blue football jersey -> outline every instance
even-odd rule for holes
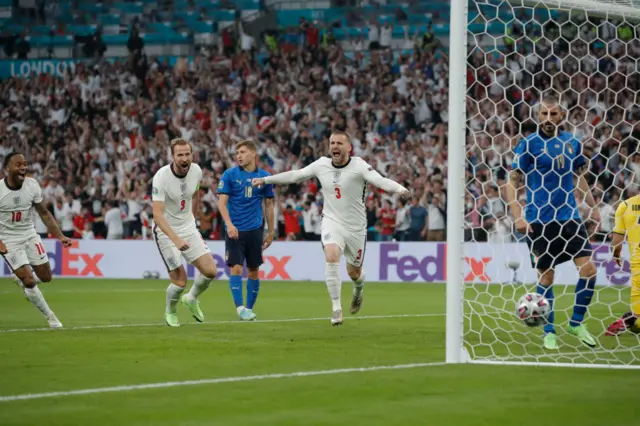
[[[273,185],[263,185],[260,187],[253,187],[251,183],[253,178],[264,178],[270,174],[259,167],[254,172],[249,172],[238,166],[225,171],[218,186],[218,194],[225,194],[229,196],[228,207],[230,218],[234,226],[240,231],[248,231],[257,229],[263,226],[263,213],[262,202],[264,198],[274,198]]]
[[[519,170],[525,175],[527,204],[525,212],[526,220],[530,223],[548,223],[554,221],[580,220],[580,216],[578,211],[574,194],[575,185],[574,180],[576,170],[586,165],[586,160],[582,153],[581,143],[572,134],[562,131],[555,137],[549,138],[539,133],[532,134],[520,141],[514,150],[515,157],[512,166],[514,170]]]

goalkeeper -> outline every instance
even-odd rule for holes
[[[545,96],[538,108],[539,130],[521,140],[514,150],[515,157],[507,186],[506,196],[509,207],[515,220],[516,229],[527,236],[527,243],[531,252],[532,265],[538,272],[537,293],[545,296],[551,306],[549,321],[544,327],[543,347],[549,350],[559,349],[554,322],[554,294],[552,285],[554,281],[554,267],[572,259],[578,270],[579,278],[575,292],[575,302],[568,329],[569,334],[576,336],[581,342],[592,348],[597,342],[582,323],[593,295],[596,281],[596,268],[591,259],[592,249],[584,226],[580,218],[574,194],[576,188],[581,191],[592,212],[592,219],[599,222],[599,213],[586,179],[588,169],[586,160],[582,153],[581,144],[572,134],[559,129],[564,119],[564,113],[556,98]],[[525,217],[522,217],[521,207],[517,200],[517,191],[524,179],[527,200]]]
[[[621,256],[622,244],[626,236],[630,250],[631,278],[632,282],[631,297],[631,312],[627,312],[623,316],[608,327],[606,333],[607,336],[615,336],[627,330],[637,333],[640,332],[640,324],[637,323],[637,319],[640,315],[640,223],[640,195],[636,195],[620,203],[616,211],[615,220],[611,244],[613,251],[613,257],[620,268],[622,264]]]

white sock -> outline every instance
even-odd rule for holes
[[[326,263],[325,274],[325,278],[328,291],[332,301],[332,307],[333,311],[341,310],[341,290],[342,282],[340,276],[340,263]]]
[[[176,307],[177,304],[180,299],[181,294],[184,292],[185,288],[176,285],[172,283],[170,283],[166,291],[166,312],[175,314],[177,310]]]
[[[31,288],[25,288],[24,292],[26,296],[41,312],[44,316],[48,319],[55,316],[45,300],[43,295],[37,286]]]
[[[361,294],[363,290],[364,286],[364,282],[366,277],[364,271],[362,271],[359,277],[355,280],[353,280],[354,286],[354,293],[357,295]]]
[[[208,278],[203,275],[198,273],[190,290],[187,296],[190,302],[195,301],[203,292],[207,290],[213,280],[212,278]]]

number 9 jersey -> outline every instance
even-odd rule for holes
[[[192,212],[192,202],[194,193],[199,189],[199,185],[202,179],[202,171],[198,164],[192,163],[187,174],[182,177],[175,174],[171,165],[164,166],[158,170],[154,176],[152,186],[152,200],[165,203],[164,215],[169,225],[174,232],[179,235],[188,235],[197,231],[196,222]],[[157,232],[162,233],[158,228]]]

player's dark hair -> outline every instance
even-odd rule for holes
[[[251,151],[256,152],[257,150],[256,144],[252,140],[248,139],[241,141],[237,143],[236,147],[236,151],[242,147],[245,147]]]
[[[13,157],[20,155],[23,155],[19,152],[13,151],[6,155],[6,156],[3,163],[3,168],[6,169],[10,163]]]
[[[332,136],[336,135],[337,136],[342,136],[346,137],[349,144],[353,143],[352,142],[351,137],[346,131],[338,130],[333,130],[331,134]]]
[[[173,156],[174,152],[175,146],[189,146],[191,151],[193,150],[190,143],[185,139],[181,138],[178,138],[171,140],[171,152]]]

